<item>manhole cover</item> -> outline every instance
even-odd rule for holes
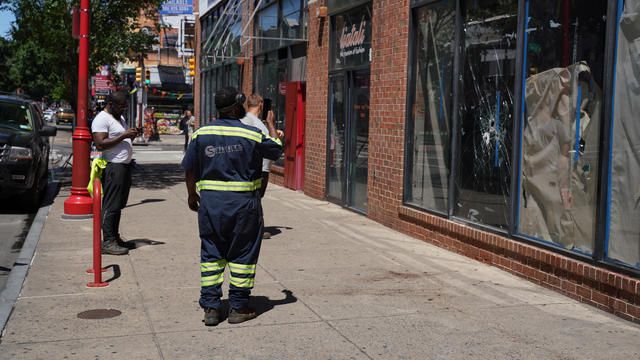
[[[77,317],[81,319],[103,319],[112,318],[120,315],[122,312],[118,310],[114,309],[93,309],[95,310],[90,310],[79,313]]]

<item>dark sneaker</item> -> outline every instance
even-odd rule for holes
[[[124,255],[128,254],[129,250],[127,248],[119,246],[116,241],[110,241],[108,242],[103,242],[101,248],[102,254],[117,255]]]
[[[204,311],[204,320],[203,320],[206,326],[215,326],[219,324],[219,314],[217,310],[215,309],[205,308]]]
[[[246,307],[248,308],[240,309],[239,310],[231,308],[228,318],[228,322],[231,324],[241,323],[248,320],[255,318],[257,315],[253,309]]]

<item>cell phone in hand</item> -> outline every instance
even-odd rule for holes
[[[268,114],[271,109],[272,105],[272,100],[267,98],[264,98],[263,101],[263,111],[261,116],[261,120],[266,121]]]

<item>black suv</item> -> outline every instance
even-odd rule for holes
[[[57,131],[54,126],[46,126],[38,109],[32,105],[30,100],[12,96],[0,95],[0,198],[5,198],[15,195],[22,196],[22,205],[32,209],[37,208],[48,179],[48,164],[50,149],[49,136],[55,136]]]

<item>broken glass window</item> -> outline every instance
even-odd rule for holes
[[[510,215],[510,192],[512,139],[513,89],[515,80],[517,7],[517,1],[466,0],[463,22],[464,37],[463,64],[464,68],[461,78],[461,89],[458,110],[460,119],[456,184],[456,194],[454,214],[459,217],[503,229],[508,228]]]
[[[417,21],[416,32],[414,65],[416,70],[413,86],[412,110],[410,116],[412,139],[407,150],[409,154],[409,167],[405,173],[409,177],[406,202],[424,208],[448,212],[448,186],[450,170],[450,148],[451,126],[450,118],[451,106],[451,82],[452,78],[455,28],[455,2],[441,1],[420,8],[415,13]]]

